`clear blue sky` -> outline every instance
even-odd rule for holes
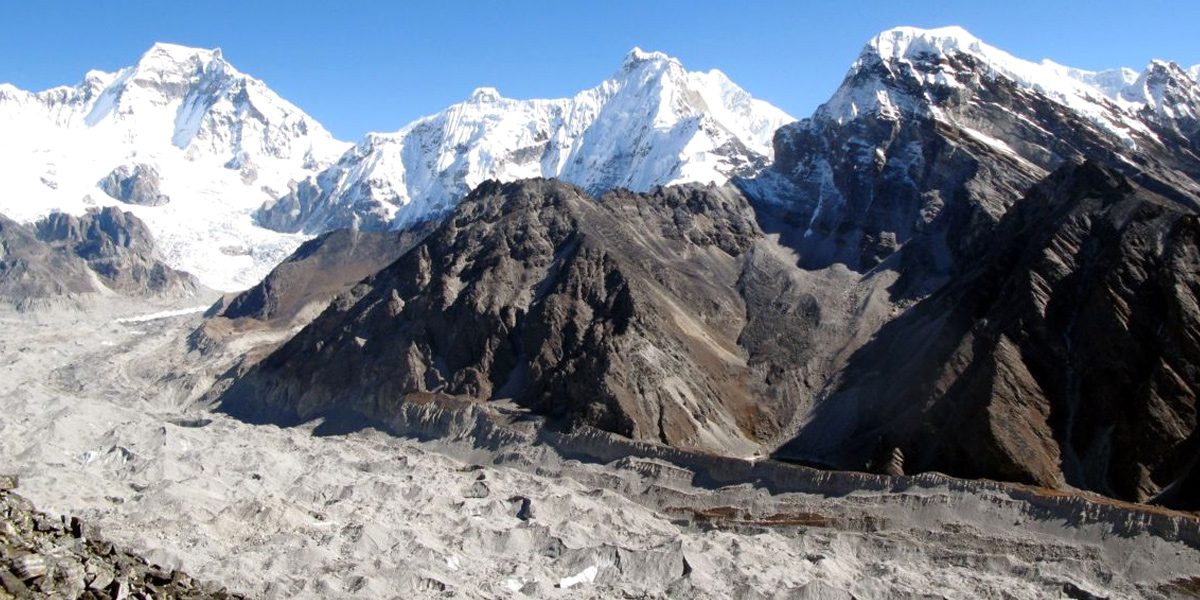
[[[863,44],[879,31],[899,25],[926,27],[961,25],[991,44],[1026,59],[1051,58],[1063,64],[1090,69],[1126,66],[1140,69],[1153,57],[1188,65],[1200,63],[1200,2],[1193,0],[1140,2],[1023,0],[996,3],[967,0],[948,3],[919,1],[743,2],[697,0],[674,2],[603,0],[599,2],[498,0],[482,2],[425,1],[262,2],[257,0],[176,2],[0,0],[0,80],[31,91],[78,82],[88,69],[114,70],[132,64],[155,41],[222,49],[228,62],[256,77],[320,121],[338,137],[352,142],[368,131],[395,131],[414,118],[436,112],[486,84],[513,98],[564,97],[599,83],[617,69],[625,53],[634,46],[671,53],[692,70],[720,69],[755,96],[770,101],[797,117],[805,117],[832,93]]]

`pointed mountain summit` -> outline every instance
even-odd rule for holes
[[[257,228],[246,215],[264,202],[287,192],[289,181],[300,180],[335,161],[350,145],[335,140],[318,122],[259,81],[232,66],[218,49],[201,49],[161,43],[151,47],[135,64],[112,73],[91,70],[79,84],[33,93],[0,83],[0,126],[5,142],[0,158],[10,176],[11,193],[0,199],[0,209],[18,221],[31,222],[56,210],[80,216],[93,206],[118,205],[136,213],[153,231],[170,266],[192,272],[212,288],[235,289],[253,284],[302,240]],[[134,199],[127,191],[136,186],[149,201]]]
[[[189,152],[189,159],[212,157],[228,162],[238,159],[297,159],[328,165],[346,146],[332,138],[320,124],[269,89],[264,83],[240,72],[224,60],[221,49],[199,49],[157,42],[133,65],[115,73],[89,72],[82,83],[74,87],[61,87],[34,94],[9,88],[10,94],[0,93],[0,111],[32,118],[42,111],[42,119],[57,127],[107,129],[141,147],[158,147],[167,143]]]
[[[792,119],[780,110],[747,94],[719,71],[690,72],[668,55],[633,49],[610,79],[567,100],[515,100],[502,97],[495,88],[479,88],[466,100],[390,134],[369,134],[327,171],[295,185],[287,196],[263,206],[257,217],[264,226],[276,230],[315,233],[341,227],[387,228],[443,214],[485,179],[508,181],[532,177],[558,177],[595,193],[619,187],[643,192],[659,185],[688,182],[724,182],[731,177],[751,175],[771,162],[770,138],[776,128]]]
[[[839,262],[861,272],[869,271],[905,246],[912,246],[904,259],[925,267],[907,271],[915,294],[925,293],[941,284],[981,239],[974,236],[995,222],[1038,181],[1069,162],[1097,159],[1134,176],[1156,191],[1200,195],[1200,167],[1192,154],[1175,151],[1197,135],[1189,122],[1174,117],[1200,110],[1189,92],[1196,87],[1177,67],[1169,70],[1171,85],[1158,85],[1170,100],[1160,103],[1137,86],[1160,68],[1153,65],[1135,78],[1124,72],[1091,73],[1047,62],[1035,63],[1019,59],[956,27],[925,30],[904,27],[885,31],[866,44],[836,93],[808,119],[781,127],[775,138],[775,163],[769,173],[745,185],[750,194],[782,209],[788,222],[802,224],[798,245],[803,263],[813,269]]]

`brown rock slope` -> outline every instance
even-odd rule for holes
[[[112,207],[102,209],[92,209],[79,217],[55,212],[32,226],[21,225],[0,215],[0,298],[21,306],[30,306],[63,299],[79,299],[87,295],[111,291],[127,295],[192,294],[199,286],[191,275],[171,268],[159,259],[153,238],[144,223],[131,214]]]
[[[806,322],[801,301],[776,288],[781,282],[753,274],[790,267],[759,247],[766,243],[744,198],[733,189],[691,186],[665,189],[646,196],[616,191],[596,201],[574,186],[555,181],[534,180],[510,184],[484,183],[433,234],[378,275],[368,278],[226,392],[222,407],[248,418],[295,421],[339,411],[382,422],[405,399],[426,398],[431,393],[485,400],[507,399],[570,425],[592,425],[637,439],[726,452],[752,452],[760,441],[777,433],[792,409],[784,399],[788,384],[768,385],[774,365],[796,360],[797,344],[779,340],[791,324],[747,321],[747,312],[766,314],[753,306],[794,313],[796,325]]]
[[[85,263],[67,249],[56,247],[39,240],[33,230],[0,215],[0,299],[18,303],[27,302],[31,299],[92,293],[98,290]]]
[[[348,290],[361,280],[385,267],[418,243],[434,229],[434,223],[424,222],[400,231],[363,231],[348,229],[332,231],[304,243],[295,252],[276,267],[258,284],[236,295],[218,309],[218,315],[227,319],[252,318],[260,321],[288,324],[316,306],[320,311],[335,296]]]
[[[862,347],[797,437],[778,452],[781,457],[859,468],[898,447],[908,472],[938,470],[962,476],[1024,481],[1054,487],[1070,485],[1145,502],[1195,468],[1199,445],[1195,400],[1200,382],[1200,217],[1189,207],[1146,191],[1109,169],[1090,163],[1057,171],[1004,217],[992,239],[990,251],[969,264],[962,276],[881,329],[873,341]],[[1175,505],[1200,506],[1195,486],[1173,492]]]
[[[158,294],[189,293],[196,290],[198,283],[190,274],[171,268],[160,260],[153,237],[146,225],[134,215],[114,207],[107,207],[100,209],[89,209],[85,214],[77,216],[54,212],[36,224],[38,238],[49,244],[67,249],[85,261],[88,267],[99,276],[106,287],[121,294]]]

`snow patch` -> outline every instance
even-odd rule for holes
[[[135,316],[133,317],[117,318],[112,322],[123,324],[142,323],[203,312],[209,308],[208,304],[203,306],[199,306],[175,310],[158,312]]]
[[[576,575],[560,579],[559,587],[563,589],[567,589],[580,584],[589,584],[594,582],[599,570],[597,566],[593,565],[588,567]]]

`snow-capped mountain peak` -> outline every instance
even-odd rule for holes
[[[1120,100],[1122,90],[1134,83],[1140,75],[1138,71],[1125,67],[1096,71],[1090,71],[1058,64],[1048,59],[1043,59],[1041,66],[1062,77],[1073,79],[1098,90],[1105,96],[1114,100]]]
[[[469,97],[467,101],[478,103],[494,102],[503,98],[498,89],[494,87],[477,87]]]
[[[1200,116],[1195,113],[1200,106],[1200,87],[1194,77],[1175,63],[1161,60],[1153,60],[1134,82],[1122,89],[1120,96],[1125,101],[1140,105],[1168,119],[1193,118]]]
[[[145,76],[154,75],[165,78],[183,80],[199,71],[222,70],[230,66],[223,59],[222,51],[218,48],[211,49],[195,48],[159,42],[154,44],[147,50],[133,67],[134,71]]]
[[[631,71],[648,64],[653,64],[657,65],[665,63],[671,63],[680,64],[679,61],[662,52],[647,52],[635,46],[625,56],[622,66],[622,71]]]
[[[503,98],[495,88],[478,88],[465,101],[411,123],[396,133],[368,135],[325,172],[293,187],[288,195],[264,205],[258,216],[261,223],[277,230],[316,232],[345,226],[382,227],[399,225],[445,212],[477,185],[490,178],[505,181],[534,177],[557,177],[597,192],[618,187],[645,191],[657,185],[687,182],[723,182],[733,175],[749,175],[771,162],[771,138],[776,127],[793,119],[780,110],[753,98],[719,72],[688,72],[679,61],[664,54],[635,48],[626,55],[621,66],[609,79],[568,99],[522,100]]]
[[[1136,137],[1154,135],[1136,113],[1147,106],[1156,111],[1144,92],[1138,91],[1140,79],[1160,68],[1154,63],[1143,73],[1124,68],[1095,72],[1063,66],[1048,60],[1037,63],[1022,59],[987,44],[958,26],[927,30],[900,26],[882,33],[868,42],[848,74],[845,82],[831,100],[818,109],[814,117],[844,123],[862,114],[875,113],[889,119],[908,114],[938,117],[938,104],[959,95],[955,90],[977,87],[981,81],[1006,80],[1018,88],[1040,95],[1086,118],[1099,128],[1134,146]],[[1195,81],[1195,77],[1176,67],[1176,78]]]
[[[80,215],[88,206],[120,203],[150,225],[171,267],[191,271],[212,287],[229,290],[251,284],[299,241],[255,226],[248,215],[264,201],[286,192],[290,181],[304,178],[336,160],[350,145],[335,140],[320,124],[258,80],[235,69],[218,50],[157,43],[133,64],[115,72],[89,71],[78,84],[34,93],[0,83],[0,131],[6,143],[0,149],[0,162],[12,168],[14,192],[0,200],[0,212],[28,222],[55,210]],[[109,196],[125,182],[132,187],[136,179],[140,198],[152,198],[151,205],[128,205],[132,197]]]
[[[899,27],[884,31],[869,41],[859,61],[869,55],[876,56],[885,60],[915,60],[927,55],[944,55],[953,52],[969,52],[980,54],[1000,51],[987,45],[961,27],[950,26],[936,29],[921,29],[913,27]]]

